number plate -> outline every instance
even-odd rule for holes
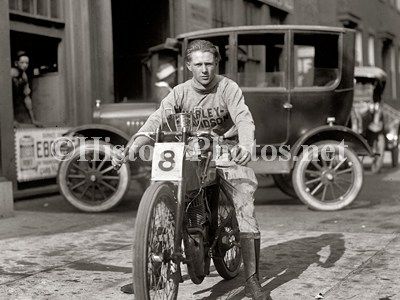
[[[182,175],[184,152],[185,147],[184,143],[156,143],[154,148],[152,166],[152,175],[151,180],[158,181],[162,181],[166,180],[171,181],[182,181]]]

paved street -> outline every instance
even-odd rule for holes
[[[263,289],[271,292],[272,299],[314,299],[320,293],[326,299],[400,299],[400,280],[398,276],[400,265],[400,188],[400,170],[394,170],[387,167],[378,175],[372,175],[366,170],[364,188],[358,199],[346,210],[335,212],[317,212],[309,210],[302,204],[285,196],[267,181],[262,180],[263,187],[257,191],[257,214],[262,230],[261,273]],[[140,193],[133,184],[127,202],[114,211],[101,214],[86,214],[77,211],[58,195],[16,202],[14,218],[0,220],[0,299],[131,299],[132,297],[121,293],[118,287],[131,281],[131,246],[134,224]],[[240,299],[244,297],[241,277],[228,282],[221,279],[212,267],[212,274],[200,285],[194,285],[188,279],[180,286],[179,299]]]

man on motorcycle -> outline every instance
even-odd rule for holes
[[[217,75],[216,71],[220,57],[218,50],[211,42],[204,40],[194,40],[188,45],[185,55],[187,67],[193,75],[191,79],[175,87],[162,101],[159,109],[150,116],[139,132],[156,131],[166,120],[166,112],[179,110],[185,112],[193,112],[196,117],[196,121],[200,123],[200,128],[212,130],[221,136],[235,124],[238,132],[238,143],[231,148],[232,157],[236,164],[218,169],[218,173],[225,188],[234,205],[240,232],[240,240],[246,283],[246,295],[256,299],[268,299],[262,291],[259,279],[260,231],[255,215],[254,202],[254,196],[258,183],[253,170],[245,165],[251,160],[251,152],[253,148],[255,127],[252,116],[246,104],[241,90],[235,82],[221,75]],[[139,137],[135,141],[130,150],[136,154],[141,146],[149,142],[146,137]]]

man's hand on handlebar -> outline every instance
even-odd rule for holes
[[[231,152],[232,158],[236,164],[243,166],[245,166],[251,159],[251,153],[242,146],[238,145],[237,145],[233,147],[230,152]]]
[[[128,149],[123,150],[121,149],[116,149],[113,154],[111,158],[111,163],[114,167],[114,169],[119,170],[123,164],[127,162],[129,160],[133,160],[137,153],[138,152],[134,150],[138,149],[135,147],[131,147],[129,148],[129,152],[128,154]]]

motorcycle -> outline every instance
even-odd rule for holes
[[[210,272],[211,258],[219,275],[228,280],[234,278],[238,275],[241,262],[241,253],[239,245],[239,230],[233,205],[223,188],[219,183],[213,154],[216,150],[211,147],[198,147],[194,149],[188,145],[218,137],[212,132],[192,128],[194,118],[192,113],[178,113],[170,115],[169,120],[173,120],[176,130],[172,131],[141,132],[133,136],[125,150],[125,155],[135,139],[140,136],[145,136],[154,140],[154,149],[152,155],[152,168],[151,177],[152,183],[145,192],[141,200],[136,219],[133,258],[133,277],[135,296],[139,299],[176,299],[179,285],[183,280],[181,268],[182,264],[186,264],[189,277],[193,283],[200,284]]]

